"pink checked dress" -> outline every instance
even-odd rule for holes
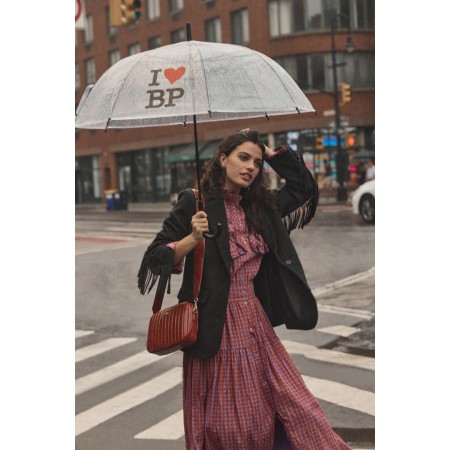
[[[308,390],[287,352],[276,335],[254,291],[253,280],[257,274],[263,255],[269,250],[261,237],[249,234],[246,226],[245,215],[240,205],[241,195],[225,193],[225,205],[230,239],[231,267],[231,285],[226,318],[220,350],[212,359],[203,360],[184,353],[183,397],[186,449],[191,450],[272,450],[274,446],[275,419],[277,415],[283,424],[292,449],[316,450],[327,450],[350,449],[331,428],[314,396]]]

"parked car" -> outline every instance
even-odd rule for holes
[[[351,199],[354,214],[359,214],[365,222],[370,223],[375,223],[375,180],[371,180],[366,182],[357,188],[354,192]]]

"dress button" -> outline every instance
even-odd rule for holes
[[[252,327],[249,328],[250,333],[254,332],[253,331]]]
[[[292,264],[292,260],[290,259],[288,259],[284,262],[288,265]]]

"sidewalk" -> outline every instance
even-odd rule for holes
[[[133,212],[148,212],[148,211],[165,213],[170,211],[172,207],[169,201],[165,202],[150,202],[128,203],[128,211]],[[325,198],[319,197],[318,207],[338,206],[344,209],[351,209],[351,206],[349,202],[339,202],[334,198]],[[91,204],[75,204],[75,209],[82,211],[110,212],[106,210],[106,203],[95,203]]]

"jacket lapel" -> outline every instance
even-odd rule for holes
[[[226,214],[223,199],[218,197],[205,196],[205,210],[208,216],[208,222],[211,228],[210,232],[216,232],[218,222],[223,226],[221,232],[217,238],[210,240],[214,241],[217,247],[228,272],[230,271],[231,258],[229,244],[229,238]]]
[[[273,252],[275,252],[277,248],[275,236],[273,231],[273,227],[270,220],[268,213],[264,213],[262,217],[263,225],[262,229],[260,234],[270,250]]]

